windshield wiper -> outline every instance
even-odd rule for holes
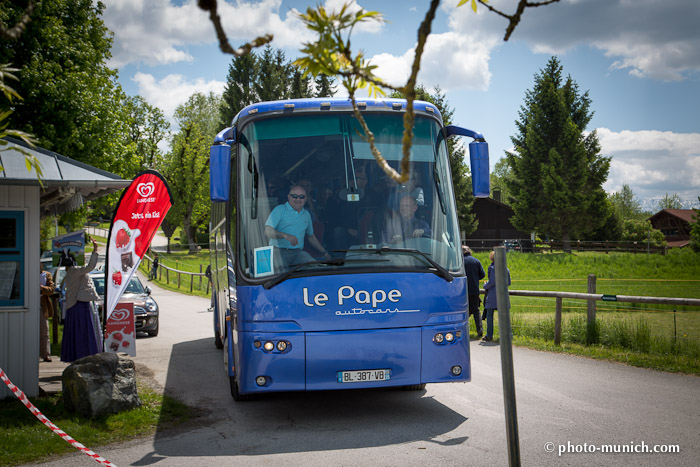
[[[288,279],[302,269],[308,266],[318,264],[337,266],[341,266],[348,262],[371,262],[390,261],[388,260],[355,259],[335,258],[328,260],[322,260],[310,261],[291,266],[293,267],[284,273],[277,276],[264,283],[263,286],[265,289],[269,289]]]
[[[398,253],[406,253],[419,255],[429,262],[431,266],[436,270],[434,271],[430,271],[449,282],[453,282],[454,278],[446,269],[430,258],[428,254],[416,249],[412,249],[390,248],[385,246],[381,248],[369,249],[337,250],[333,251],[350,252],[370,252],[380,254],[380,255],[385,252]]]

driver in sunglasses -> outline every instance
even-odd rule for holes
[[[311,216],[304,206],[307,200],[306,190],[299,185],[294,185],[289,190],[286,203],[276,206],[270,214],[265,224],[265,233],[269,240],[270,245],[277,247],[285,265],[294,265],[315,260],[310,254],[303,250],[305,239],[313,247],[324,255],[325,259],[331,259],[329,254],[314,235]]]

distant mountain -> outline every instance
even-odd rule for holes
[[[657,198],[649,198],[639,199],[641,206],[642,210],[647,212],[656,213],[659,209],[658,210],[659,202],[664,198],[659,197]],[[694,209],[700,208],[700,203],[697,198],[693,199],[682,199],[682,209]]]

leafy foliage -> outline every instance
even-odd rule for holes
[[[630,219],[640,220],[646,217],[644,212],[642,211],[641,204],[634,194],[633,191],[629,185],[625,183],[622,186],[621,190],[610,195],[610,201],[611,201],[615,211],[621,219],[625,220]]]
[[[605,192],[602,187],[608,175],[610,159],[600,155],[600,145],[595,131],[585,135],[585,130],[592,117],[588,93],[580,93],[577,83],[569,76],[565,81],[562,77],[562,68],[556,57],[552,57],[545,68],[536,75],[534,88],[526,92],[525,103],[519,112],[520,118],[516,123],[518,134],[510,138],[515,146],[515,152],[507,152],[507,158],[513,177],[506,183],[513,197],[513,224],[521,231],[537,231],[562,240],[567,250],[572,236],[582,236],[602,227],[610,214]]]
[[[197,251],[196,233],[199,228],[206,228],[210,213],[210,205],[208,201],[209,187],[209,148],[219,126],[218,110],[221,106],[221,98],[211,94],[207,96],[197,92],[176,109],[175,117],[181,130],[175,135],[172,149],[163,162],[162,171],[169,183],[174,195],[174,203],[165,220],[168,226],[181,225],[188,238],[189,250],[192,253]]]
[[[669,195],[667,192],[664,197],[659,201],[658,206],[658,210],[669,209],[682,209],[682,202],[679,195],[676,193]]]
[[[18,71],[7,64],[0,64],[0,91],[4,98],[0,107],[0,152],[4,151],[8,143],[4,138],[8,136],[14,137],[22,140],[32,146],[35,141],[32,135],[26,133],[15,129],[9,128],[9,118],[13,111],[9,108],[15,99],[22,100],[21,96],[10,86],[6,82],[6,80],[18,80],[14,73]],[[34,168],[41,184],[42,167],[37,158],[30,153],[19,148],[20,152],[24,153],[26,167],[29,172]],[[0,163],[0,171],[4,169]]]
[[[285,57],[284,52],[279,49],[274,49],[268,45],[260,55],[254,52],[240,57],[234,57],[230,65],[220,111],[221,115],[220,129],[230,126],[237,113],[246,106],[257,102],[293,98],[319,97],[332,96],[334,92],[331,78],[326,76],[324,80],[317,80],[315,93],[309,76],[293,66]]]
[[[691,227],[690,234],[690,246],[695,252],[700,252],[700,209],[694,209],[695,213],[694,218],[694,222]],[[697,200],[700,202],[700,195]]]
[[[125,95],[117,82],[117,73],[106,66],[112,43],[111,34],[101,19],[104,8],[102,3],[89,0],[55,0],[37,3],[24,32],[14,41],[4,42],[0,48],[0,63],[13,63],[21,72],[16,91],[25,99],[16,103],[11,119],[13,126],[22,131],[34,134],[41,146],[80,161],[127,177],[135,173],[141,165],[139,155],[128,146],[128,122],[125,113]],[[0,17],[6,23],[16,22],[25,11],[14,2],[3,2]]]
[[[634,220],[624,220],[623,225],[622,240],[630,242],[648,242],[652,246],[665,246],[666,244],[665,238],[662,232],[653,228],[650,221],[646,220],[642,221]]]

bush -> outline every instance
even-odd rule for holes
[[[622,240],[629,242],[645,242],[650,241],[650,246],[661,247],[666,246],[665,238],[662,232],[652,228],[651,223],[647,220],[643,221],[631,220],[624,220],[623,225]]]

